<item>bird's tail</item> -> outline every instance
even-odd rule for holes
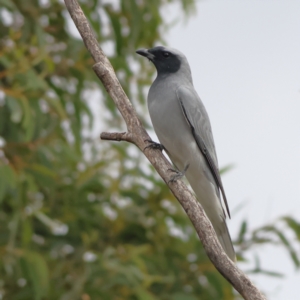
[[[220,243],[226,253],[230,259],[234,262],[236,261],[236,257],[235,253],[231,239],[226,222],[225,218],[222,223],[221,221],[216,227],[213,223],[213,226],[214,228]]]

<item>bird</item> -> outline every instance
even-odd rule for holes
[[[230,213],[218,166],[217,156],[209,117],[205,108],[193,85],[193,81],[190,67],[185,55],[178,50],[163,46],[157,46],[149,49],[138,49],[136,53],[149,59],[154,65],[157,71],[157,75],[148,92],[147,103],[150,116],[154,130],[159,140],[160,144],[153,143],[165,150],[177,170],[177,175],[173,176],[171,181],[176,180],[184,175],[187,179],[202,206],[214,229],[220,243],[227,255],[232,261],[237,260],[226,222],[227,215],[230,219]]]

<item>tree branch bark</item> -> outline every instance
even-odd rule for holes
[[[145,155],[168,186],[174,195],[180,203],[193,224],[207,254],[211,261],[218,270],[246,300],[266,300],[265,296],[256,288],[250,280],[227,256],[219,243],[213,228],[203,209],[194,196],[182,181],[169,182],[171,175],[168,171],[172,167],[168,160],[163,156],[162,152],[146,147],[150,138],[138,117],[135,110],[121,86],[117,78],[112,66],[100,47],[90,25],[78,3],[77,0],[65,0],[66,6],[78,30],[81,35],[85,45],[95,62],[93,69],[96,74],[103,84],[105,88],[119,110],[127,126],[128,132],[122,133],[101,133],[101,139],[105,140],[126,141],[135,144]]]

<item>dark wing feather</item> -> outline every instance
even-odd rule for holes
[[[218,163],[211,127],[208,115],[204,106],[194,88],[181,86],[177,91],[177,96],[184,115],[191,129],[191,131],[195,140],[209,167],[218,188],[221,192],[226,208],[229,217],[230,219],[230,213],[227,200],[221,179],[220,174],[218,167]]]

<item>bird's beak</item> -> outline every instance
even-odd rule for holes
[[[147,58],[152,61],[153,61],[154,57],[154,55],[147,50],[149,49],[139,49],[135,52],[138,54]]]

